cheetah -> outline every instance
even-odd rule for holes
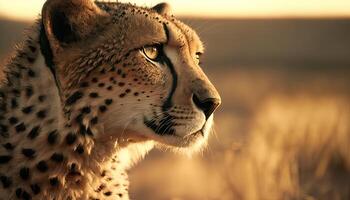
[[[1,68],[0,103],[0,200],[22,199],[55,200],[68,200],[129,199],[127,171],[154,147],[166,148],[186,153],[194,152],[204,147],[211,132],[213,121],[213,113],[222,101],[219,94],[200,67],[200,57],[204,52],[204,47],[195,31],[171,15],[169,4],[161,3],[152,8],[139,7],[131,4],[116,2],[95,2],[88,0],[47,0],[43,7],[41,15],[29,31],[25,39],[19,46],[7,65]]]

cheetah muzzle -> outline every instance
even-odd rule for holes
[[[28,33],[26,38],[6,66],[1,68],[5,75],[1,77],[0,94],[0,199],[50,199],[60,200],[129,199],[127,170],[155,146],[159,146],[177,150],[187,153],[195,151],[205,146],[211,131],[213,122],[213,113],[221,102],[220,96],[200,67],[200,57],[204,52],[204,48],[197,34],[189,27],[172,16],[168,4],[162,3],[150,9],[122,3],[92,2],[88,0],[48,0],[43,7],[41,16]]]

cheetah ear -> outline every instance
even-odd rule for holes
[[[158,4],[151,9],[155,10],[158,13],[162,15],[170,15],[171,11],[171,6],[167,3],[160,3]]]
[[[73,42],[77,42],[82,40],[90,35],[95,29],[100,17],[104,14],[91,0],[47,0],[42,10],[42,20],[46,35],[51,47],[53,51],[57,48]]]

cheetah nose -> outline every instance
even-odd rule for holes
[[[203,111],[206,117],[206,119],[208,119],[221,103],[221,99],[219,98],[207,98],[202,100],[195,94],[194,93],[192,99],[194,103],[199,109]]]

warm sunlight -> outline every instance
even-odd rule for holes
[[[307,0],[309,1],[301,0],[230,0],[219,0],[215,1],[209,0],[204,0],[198,1],[194,0],[190,1],[186,0],[168,0],[167,2],[173,6],[174,10],[174,14],[179,15],[205,17],[203,16],[218,17],[339,17],[350,16],[350,0]],[[21,19],[33,19],[39,12],[44,0],[14,0],[10,1],[6,0],[0,0],[0,16]],[[121,0],[121,2],[131,2],[140,5],[145,5],[150,6],[163,1],[161,0]]]
[[[297,200],[350,200],[350,0],[0,0],[0,199],[67,200],[98,199],[149,200]],[[99,2],[97,8],[93,1]]]

